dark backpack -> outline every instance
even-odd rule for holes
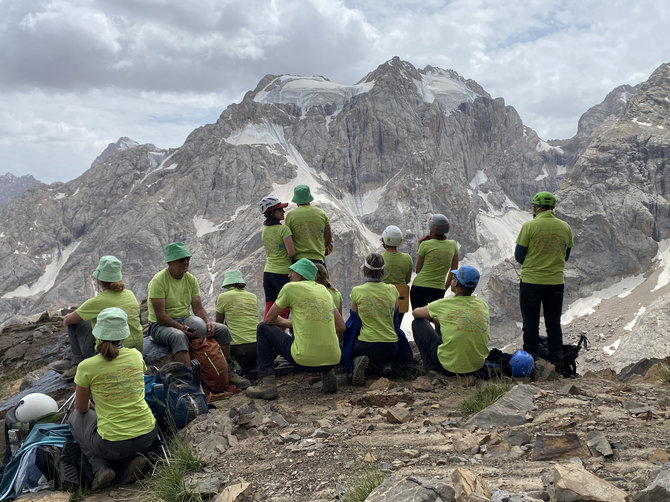
[[[173,429],[179,430],[183,428],[198,416],[202,414],[208,413],[208,406],[203,392],[199,384],[194,379],[193,371],[182,363],[172,362],[163,366],[156,375],[145,375],[145,399],[156,418],[160,428],[165,431]]]

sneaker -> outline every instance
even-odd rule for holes
[[[229,374],[229,384],[233,385],[242,390],[246,389],[252,384],[248,379],[243,377],[239,375],[236,372],[232,371]]]
[[[381,372],[383,377],[387,378],[391,378],[393,373],[392,365],[389,363],[383,365],[382,370]]]
[[[66,381],[70,381],[74,380],[77,370],[77,365],[73,365],[75,366],[72,366],[61,374],[61,380]]]
[[[71,368],[73,365],[72,361],[69,359],[65,359],[61,360],[58,360],[52,363],[49,367],[53,370],[59,373],[62,373],[67,370]]]
[[[332,394],[337,392],[337,379],[333,368],[329,369],[329,370],[322,372],[322,385],[321,392],[323,393]]]
[[[254,386],[250,386],[245,390],[245,394],[249,397],[270,400],[278,398],[278,393],[276,383],[276,377],[273,375],[271,376],[262,377],[260,383]]]
[[[141,478],[142,472],[146,465],[146,458],[141,455],[137,455],[132,458],[125,469],[121,478],[119,482],[122,485],[129,484],[134,482]]]
[[[353,359],[353,370],[351,378],[351,382],[352,386],[363,386],[365,383],[365,373],[367,368],[369,364],[369,358],[366,356],[358,356]]]
[[[116,475],[114,470],[108,467],[104,467],[96,471],[91,487],[92,490],[94,491],[106,488],[111,484],[114,479]]]

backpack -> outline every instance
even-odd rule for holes
[[[563,344],[563,354],[561,367],[557,367],[557,371],[565,378],[571,378],[577,376],[576,364],[576,360],[582,347],[586,350],[590,350],[588,338],[582,334],[577,344]]]
[[[183,364],[178,362],[166,363],[155,375],[145,375],[145,399],[155,417],[160,428],[165,431],[172,429],[178,430],[183,428],[198,416],[202,414],[208,413],[208,406],[203,392],[198,382],[194,378],[194,372]]]
[[[201,383],[205,391],[209,390],[212,394],[226,391],[229,385],[229,380],[228,365],[220,346],[216,340],[212,337],[189,338],[189,352],[192,359],[196,359],[200,364],[200,375]]]

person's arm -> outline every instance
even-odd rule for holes
[[[459,261],[458,253],[456,253],[452,259],[449,272],[448,272],[445,283],[445,288],[447,291],[450,287],[452,281],[453,275],[452,270],[454,270],[458,269],[458,265]]]
[[[292,328],[293,324],[291,319],[286,319],[280,316],[280,314],[283,309],[274,303],[268,311],[265,317],[263,322],[267,324],[275,325],[281,328]]]
[[[409,284],[409,283],[411,279],[412,273],[412,268],[410,268],[407,272],[405,278],[405,284]]]
[[[420,272],[423,266],[424,257],[420,255],[417,258],[416,266],[415,270],[417,274]]]
[[[78,385],[76,385],[74,406],[76,411],[81,413],[85,413],[89,410],[90,404],[90,393],[89,389]]]
[[[78,323],[84,321],[76,311],[75,311],[68,314],[63,318],[63,322],[64,326],[69,326],[69,325]]]
[[[569,261],[568,260],[570,256],[571,250],[573,248],[567,248],[566,251],[565,261]]]
[[[184,324],[179,323],[167,315],[165,308],[165,298],[150,298],[156,317],[157,322],[162,325],[168,327],[172,327],[177,329],[187,334],[188,334],[189,327]]]
[[[225,321],[225,314],[217,312],[216,313],[215,318],[215,322],[223,324]]]
[[[432,322],[435,325],[436,331],[439,327],[439,321],[437,317],[432,317],[428,311],[427,307],[421,307],[413,310],[412,313],[415,319],[426,319]]]
[[[192,297],[191,307],[195,315],[199,317],[205,322],[207,329],[207,335],[213,334],[213,325],[210,320],[207,313],[202,304],[200,296]]]
[[[357,304],[355,302],[351,301],[350,308],[351,311],[357,312]]]
[[[335,309],[333,310],[336,333],[340,334],[344,332],[346,328],[346,324],[341,314]]]
[[[285,238],[284,239],[284,245],[289,257],[293,258],[296,254],[294,245],[293,240],[291,235],[290,235]]]
[[[332,243],[333,239],[331,228],[330,224],[326,224],[324,228],[324,243],[327,247],[327,245]]]
[[[522,246],[517,244],[515,247],[514,255],[515,259],[518,263],[523,264],[524,261],[528,250],[528,247]],[[566,262],[567,260],[567,255],[569,255],[569,249],[566,255]]]

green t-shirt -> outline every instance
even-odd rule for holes
[[[383,254],[385,266],[385,275],[382,282],[389,284],[406,284],[406,277],[407,273],[412,271],[413,267],[413,261],[409,254],[398,252],[393,253],[386,251]]]
[[[130,330],[130,336],[123,341],[123,347],[134,348],[141,352],[143,348],[143,334],[140,319],[140,308],[135,296],[130,290],[126,289],[122,291],[114,291],[106,289],[96,296],[85,301],[76,311],[79,316],[85,321],[91,321],[92,326],[95,327],[98,315],[102,310],[112,307],[117,307],[123,310],[128,316],[128,323]]]
[[[216,312],[225,315],[225,322],[229,329],[232,339],[232,345],[236,345],[256,342],[256,333],[258,322],[258,304],[256,295],[244,289],[232,288],[227,291],[219,295],[216,304]]]
[[[335,365],[340,361],[341,353],[335,327],[333,310],[335,309],[331,295],[325,287],[312,281],[288,282],[281,290],[275,303],[282,309],[290,306],[293,323],[294,342],[291,347],[291,355],[298,364],[305,366],[316,366]]]
[[[327,288],[328,291],[331,295],[332,296],[335,307],[338,311],[340,310],[342,305],[343,299],[341,294],[337,289],[333,288]]]
[[[165,299],[165,310],[167,315],[173,319],[189,317],[190,313],[190,308],[193,298],[200,296],[200,291],[197,279],[191,274],[187,272],[182,278],[178,280],[172,277],[167,267],[156,274],[149,283],[148,288],[148,318],[149,322],[158,322],[151,301],[152,298]]]
[[[135,438],[151,431],[155,424],[155,419],[145,400],[144,374],[146,367],[140,352],[135,349],[122,347],[114,360],[107,361],[99,354],[84,360],[78,365],[74,381],[79,386],[90,389],[91,396],[96,405],[97,423],[97,431],[102,438],[109,441],[118,441]]]
[[[528,248],[521,270],[521,281],[526,283],[550,285],[564,284],[564,271],[566,250],[573,247],[573,235],[569,225],[555,216],[552,211],[547,210],[540,213],[531,221],[524,223],[515,244]]]
[[[489,308],[483,300],[475,296],[452,296],[429,303],[427,307],[429,314],[439,319],[442,341],[437,350],[438,359],[445,369],[454,373],[468,373],[477,370],[482,367],[489,352],[487,345],[489,340],[490,331]]]
[[[292,232],[295,250],[296,252],[295,259],[298,260],[302,258],[314,259],[323,261],[325,249],[324,234],[324,229],[330,222],[328,217],[323,210],[315,206],[308,205],[306,206],[298,206],[286,215],[286,225]]]
[[[366,342],[398,342],[393,322],[395,307],[399,297],[398,291],[394,285],[381,282],[368,282],[353,288],[350,295],[351,301],[356,304],[358,314],[361,320],[362,324],[358,340]]]
[[[421,270],[414,279],[412,285],[445,290],[445,282],[447,275],[450,270],[452,261],[454,257],[458,252],[458,248],[456,242],[452,240],[445,240],[431,239],[421,243],[418,251],[418,255],[423,257],[423,265]]]
[[[284,239],[292,234],[290,229],[286,225],[276,224],[278,225],[263,226],[262,239],[266,254],[266,264],[263,272],[283,274],[289,274],[289,267],[292,263],[285,246]]]

